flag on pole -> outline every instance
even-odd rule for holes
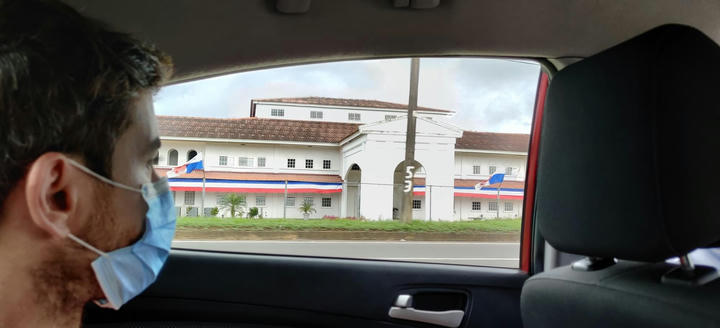
[[[495,173],[497,174],[493,174],[483,185],[484,186],[493,185],[491,184],[502,183],[504,180],[505,174],[503,173]]]
[[[188,161],[182,165],[175,167],[166,173],[169,178],[178,176],[184,174],[190,173],[195,170],[204,170],[202,154],[198,152],[198,154]]]

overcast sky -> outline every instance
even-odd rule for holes
[[[248,117],[251,99],[286,97],[325,97],[379,100],[407,104],[410,59],[387,59],[328,63],[246,72],[165,87],[155,97],[155,110],[158,115],[169,115],[215,117]],[[452,110],[457,113],[448,121],[466,130],[500,132],[529,133],[539,71],[539,64],[498,59],[442,58],[422,58],[421,63],[418,102],[419,106]]]

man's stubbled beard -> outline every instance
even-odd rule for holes
[[[76,322],[79,318],[69,317],[69,314],[77,315],[87,301],[105,298],[90,263],[100,256],[66,237],[61,247],[53,249],[43,262],[38,265],[31,273],[35,290],[36,303],[46,306],[45,312],[51,318]],[[74,233],[77,237],[104,251],[110,251],[126,244],[129,237],[119,232],[117,215],[112,204],[113,194],[117,190],[101,182],[96,182],[91,193],[95,207],[83,228]],[[58,326],[66,323],[58,322]]]

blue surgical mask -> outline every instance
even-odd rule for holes
[[[176,220],[174,205],[167,178],[162,178],[154,182],[145,184],[139,189],[116,182],[94,172],[73,160],[68,160],[72,165],[92,176],[115,187],[141,193],[148,206],[145,221],[145,229],[141,238],[135,244],[109,252],[104,252],[69,233],[68,237],[83,246],[96,253],[100,256],[91,264],[99,284],[106,298],[95,302],[101,306],[117,309],[139,294],[155,281],[168,256],[175,230]]]

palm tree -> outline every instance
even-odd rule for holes
[[[243,211],[241,205],[245,204],[245,196],[234,193],[230,193],[223,196],[221,200],[220,205],[222,208],[226,208],[230,210],[231,216],[233,219],[238,212],[242,217]]]
[[[312,213],[316,212],[311,201],[307,200],[306,200],[300,205],[299,209],[303,214],[303,219],[308,219],[310,213]]]

